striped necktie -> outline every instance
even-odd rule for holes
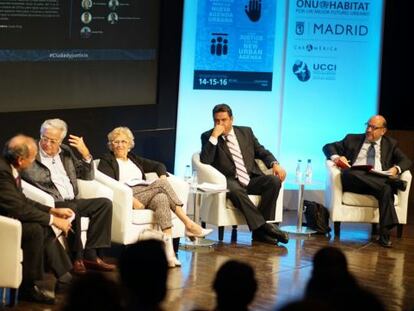
[[[367,152],[367,165],[372,165],[370,166],[375,167],[375,142],[371,142]]]
[[[225,138],[226,142],[231,154],[236,167],[236,174],[238,179],[240,183],[246,186],[249,184],[250,178],[246,168],[244,162],[240,148],[238,144],[234,135],[229,134],[225,136]]]

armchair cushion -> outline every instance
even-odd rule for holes
[[[0,216],[0,250],[1,248],[0,257],[0,288],[17,288],[20,286],[22,279],[22,267],[23,255],[21,247],[21,237],[22,233],[21,224],[19,221],[8,217]]]

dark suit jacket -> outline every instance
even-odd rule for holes
[[[145,173],[151,172],[155,172],[159,176],[164,175],[168,176],[165,165],[160,162],[155,161],[140,157],[131,152],[128,153],[128,158],[140,169],[143,174],[143,179],[145,179]],[[105,174],[119,181],[119,166],[115,156],[112,152],[103,155],[99,161],[98,170],[102,171]]]
[[[17,187],[15,179],[12,174],[12,170],[9,163],[2,157],[0,157],[0,214],[9,217],[14,218],[22,222],[35,222],[45,226],[49,226],[50,217],[49,213],[50,207],[35,202],[25,197],[21,190]]]
[[[236,135],[248,174],[251,176],[259,176],[263,174],[254,159],[261,159],[269,169],[272,162],[276,162],[275,157],[259,143],[252,130],[250,127],[232,126]],[[209,140],[213,129],[201,134],[202,148],[200,155],[200,159],[202,163],[211,165],[217,169],[228,178],[235,178],[236,174],[236,168],[230,152],[224,139],[220,135],[217,145],[213,145]]]
[[[77,158],[70,147],[66,145],[61,145],[61,153],[59,154],[64,167],[67,174],[73,187],[75,197],[78,193],[77,178],[87,180],[93,180],[94,176],[94,171],[93,162],[88,163]],[[22,178],[26,181],[32,184],[38,188],[53,196],[55,201],[63,201],[63,198],[51,179],[51,174],[48,168],[41,163],[40,156],[38,153],[35,161],[32,166],[22,172]]]
[[[327,144],[323,148],[323,152],[328,159],[335,154],[346,157],[347,159],[351,161],[351,165],[354,163],[363,144],[365,139],[365,134],[348,134],[343,140]],[[381,140],[381,162],[383,170],[387,170],[396,165],[400,167],[402,172],[410,168],[411,164],[411,160],[399,149],[396,140],[387,136],[383,136]]]

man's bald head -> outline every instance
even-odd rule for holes
[[[31,165],[37,153],[37,146],[33,138],[25,135],[20,134],[13,137],[6,143],[3,151],[3,155],[7,160],[11,164],[17,168],[21,168],[23,169]]]

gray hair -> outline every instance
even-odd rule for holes
[[[132,149],[134,146],[135,145],[134,140],[134,136],[131,130],[127,127],[122,126],[114,129],[107,135],[108,141],[107,145],[110,150],[112,151],[112,141],[114,141],[116,137],[122,134],[124,134],[127,138],[129,145],[130,148]]]
[[[52,128],[57,129],[61,131],[61,140],[63,140],[66,136],[68,127],[66,122],[60,119],[56,118],[54,119],[50,119],[46,120],[42,123],[40,131],[40,136],[46,130]]]

